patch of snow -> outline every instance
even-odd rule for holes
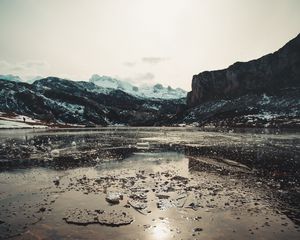
[[[21,128],[19,129],[24,128],[47,128],[47,126],[43,125],[30,125],[23,122],[12,121],[4,120],[0,119],[0,129],[12,129]]]
[[[144,107],[148,109],[159,110],[159,107],[157,105],[153,104],[150,104],[147,103],[143,104],[143,108]]]
[[[265,105],[270,103],[271,102],[271,98],[265,94],[263,94],[262,99],[260,102],[260,104]]]
[[[34,119],[30,117],[23,115],[16,115],[8,116],[6,113],[0,112],[0,119],[5,120],[11,121],[24,122],[24,118],[25,119],[25,123],[40,123],[41,121],[37,119]]]

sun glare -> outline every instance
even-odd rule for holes
[[[167,224],[163,223],[159,223],[161,224],[157,224],[152,230],[153,238],[151,239],[156,240],[166,240],[171,238],[171,233],[169,228]]]

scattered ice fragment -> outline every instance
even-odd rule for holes
[[[121,193],[115,192],[111,192],[113,193],[107,193],[106,198],[105,198],[107,202],[111,203],[112,204],[118,204],[120,201],[121,200],[123,199],[123,195]]]

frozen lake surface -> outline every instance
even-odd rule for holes
[[[196,128],[120,128],[45,130],[4,130],[0,132],[0,233],[1,239],[11,238],[16,239],[218,239],[300,239],[300,199],[299,170],[300,135],[296,132],[264,132],[260,129],[237,131],[202,131]]]

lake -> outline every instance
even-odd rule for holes
[[[300,198],[299,171],[300,133],[290,130],[283,131],[256,129],[230,130],[187,128],[157,128],[110,127],[97,129],[0,130],[0,234],[1,238],[24,239],[187,239],[300,239]]]

